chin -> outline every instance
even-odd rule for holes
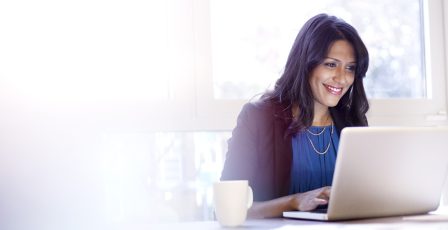
[[[326,103],[326,106],[330,107],[334,107],[338,105],[339,101],[339,100],[335,102],[334,101]]]

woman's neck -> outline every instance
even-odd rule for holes
[[[314,112],[314,116],[312,124],[314,126],[327,126],[332,124],[332,120],[330,112],[328,107],[315,107]]]
[[[314,116],[312,124],[312,126],[327,126],[332,124],[332,120],[331,115],[329,111],[328,107],[322,108],[324,107],[315,107],[314,112]],[[293,119],[298,119],[298,116],[300,112],[300,110],[297,105],[294,105],[292,108],[292,115]]]

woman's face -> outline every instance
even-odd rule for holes
[[[351,44],[344,40],[338,40],[331,45],[327,56],[312,72],[309,81],[314,98],[315,108],[322,107],[328,108],[336,106],[341,98],[348,90],[354,81],[355,75],[356,60],[353,48]]]

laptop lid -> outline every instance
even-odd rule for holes
[[[283,213],[283,217],[323,220],[336,220],[419,214],[434,210],[438,207],[446,173],[448,168],[448,128],[436,127],[353,127],[342,129],[329,205],[327,213],[305,212],[296,211]]]

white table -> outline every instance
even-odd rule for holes
[[[281,218],[254,220],[247,220],[242,226],[234,228],[223,228],[215,221],[206,221],[188,222],[172,223],[156,224],[145,227],[141,229],[171,229],[200,230],[205,229],[209,230],[218,229],[272,229],[285,230],[294,229],[307,230],[311,229],[326,230],[331,230],[335,229],[342,230],[364,229],[368,230],[373,229],[385,230],[398,229],[408,230],[419,229],[425,230],[438,229],[448,229],[448,215],[425,215],[423,216],[414,216],[400,217],[380,218],[359,220],[347,221],[329,222],[309,221],[290,219]]]

